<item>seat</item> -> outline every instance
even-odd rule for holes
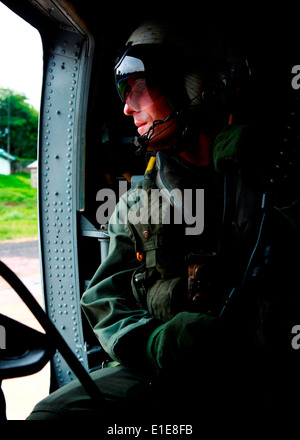
[[[5,401],[4,395],[1,389],[1,383],[3,379],[24,376],[32,374],[42,369],[58,349],[91,398],[101,402],[103,398],[100,391],[88,373],[72,351],[47,315],[33,296],[19,278],[0,260],[0,274],[12,287],[24,302],[36,318],[46,333],[44,334],[12,319],[0,314],[1,347],[6,346],[0,349],[0,420],[6,420]]]
[[[51,343],[48,336],[42,333],[16,321],[4,315],[0,314],[0,325],[2,330],[2,347],[0,350],[0,420],[6,420],[6,409],[5,398],[1,388],[2,380],[12,378],[25,376],[33,374],[41,370],[52,357],[55,352],[55,348]]]

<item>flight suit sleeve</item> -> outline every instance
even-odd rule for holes
[[[119,209],[118,205],[109,225],[110,244],[108,256],[100,266],[90,283],[89,287],[83,295],[81,301],[82,308],[101,345],[112,359],[125,364],[140,362],[147,359],[147,340],[152,331],[162,323],[146,310],[139,309],[132,291],[131,279],[134,272],[140,264],[136,257],[134,244],[125,231],[125,226],[119,217]]]

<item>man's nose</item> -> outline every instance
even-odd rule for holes
[[[124,108],[123,111],[126,116],[132,116],[134,112],[134,111],[130,105],[129,106],[128,102],[125,102]]]

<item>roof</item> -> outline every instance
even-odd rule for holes
[[[38,162],[37,160],[33,162],[26,167],[30,169],[33,168],[37,168]]]
[[[10,160],[12,161],[16,159],[16,157],[8,153],[4,150],[0,148],[0,157],[3,157],[5,159]]]

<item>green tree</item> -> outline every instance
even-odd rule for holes
[[[38,113],[36,109],[28,103],[26,102],[27,98],[25,95],[17,93],[9,89],[0,89],[0,148],[3,148],[11,154],[21,158],[36,158],[37,154]]]

